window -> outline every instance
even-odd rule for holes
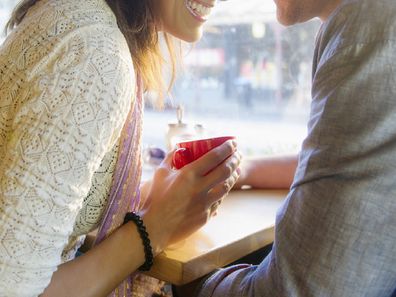
[[[193,126],[197,124],[202,125],[208,135],[236,135],[239,141],[239,145],[245,156],[297,153],[305,136],[310,100],[311,64],[314,47],[314,39],[320,23],[317,19],[304,24],[286,28],[278,24],[276,18],[275,5],[269,1],[254,0],[219,2],[206,27],[203,38],[191,47],[186,47],[183,70],[179,74],[166,108],[162,113],[148,106],[145,111],[144,130],[144,145],[165,147],[164,139],[168,124],[177,122],[175,107],[182,106],[184,110],[183,120]]]
[[[13,0],[1,0],[0,3],[0,32],[3,33],[3,31],[5,27],[5,25],[8,20],[10,16],[10,14],[15,4],[15,1]],[[0,34],[0,45],[4,39],[4,35],[5,34]]]
[[[286,28],[277,23],[274,4],[270,1],[254,0],[237,1],[219,2],[210,20],[205,27],[205,33],[201,41],[194,45],[186,47],[183,70],[178,72],[178,78],[175,83],[171,98],[167,98],[165,111],[158,111],[147,104],[145,112],[143,144],[147,147],[152,146],[165,148],[165,135],[169,123],[176,122],[176,108],[181,105],[184,110],[183,121],[193,125],[199,124],[206,131],[206,135],[235,135],[245,156],[297,152],[306,133],[306,122],[309,111],[310,97],[311,63],[315,35],[320,22],[316,20],[303,24]],[[13,0],[1,0],[0,5],[0,26],[3,28],[15,3]]]

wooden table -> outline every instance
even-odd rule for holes
[[[202,228],[185,240],[169,248],[155,258],[154,265],[148,274],[162,280],[178,285],[190,282],[212,271],[217,268],[222,267],[272,242],[274,238],[274,225],[276,212],[286,197],[288,191],[280,190],[242,190],[231,192],[221,205],[217,216],[213,218]]]

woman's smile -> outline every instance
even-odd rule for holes
[[[193,17],[197,20],[201,22],[205,22],[208,18],[214,5],[213,3],[208,3],[204,1],[198,0],[185,0],[185,5],[187,9]]]

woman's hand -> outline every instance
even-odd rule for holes
[[[156,254],[168,245],[176,242],[188,236],[206,223],[215,212],[216,205],[229,191],[235,183],[239,175],[239,167],[241,156],[237,151],[235,141],[230,140],[210,151],[202,157],[178,170],[174,170],[171,165],[173,152],[167,155],[165,159],[156,171],[149,190],[146,203],[140,213],[142,216],[149,233],[153,248]]]

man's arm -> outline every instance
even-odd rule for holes
[[[245,186],[249,186],[253,188],[283,189],[289,189],[292,183],[297,165],[298,159],[298,155],[281,155],[283,156],[266,157],[246,159],[243,160],[241,166],[241,174],[235,186],[237,189]]]
[[[317,63],[313,84],[313,97],[308,135],[304,142],[293,186],[283,207],[278,211],[275,227],[275,240],[272,253],[259,265],[226,268],[210,276],[201,287],[198,293],[198,297],[245,297],[294,296],[298,297],[359,296],[390,296],[395,288],[396,268],[395,204],[396,148],[396,107],[394,103],[396,92],[394,85],[396,64],[396,44],[393,36],[396,29],[396,22],[393,16],[396,12],[395,2],[388,0],[371,1],[363,0],[348,4],[326,24],[318,44]]]

